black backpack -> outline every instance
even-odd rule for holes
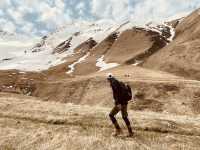
[[[122,83],[124,82],[120,82],[120,84],[122,91],[123,99],[127,100],[125,101],[130,101],[132,98],[132,92],[131,87],[127,84]]]

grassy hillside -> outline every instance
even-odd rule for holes
[[[0,97],[0,149],[8,150],[15,149],[61,149],[76,150],[84,149],[91,150],[95,149],[99,150],[104,149],[112,150],[117,149],[136,149],[141,150],[152,149],[156,150],[165,149],[171,149],[176,150],[180,149],[187,150],[189,149],[194,150],[199,148],[200,144],[200,130],[199,116],[182,116],[149,112],[130,111],[129,115],[134,128],[135,136],[132,138],[126,138],[122,135],[121,137],[115,138],[111,136],[113,129],[108,116],[110,108],[94,107],[83,105],[84,106],[69,104],[64,104],[53,102],[45,102],[32,97],[1,93]],[[126,130],[119,115],[120,124],[124,129],[124,134],[126,134]]]

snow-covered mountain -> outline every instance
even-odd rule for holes
[[[0,30],[0,63],[2,63],[2,61],[15,58],[16,57],[21,56],[24,52],[24,51],[33,46],[33,43],[37,42],[35,41],[37,40],[23,35],[21,35],[14,33],[10,33]]]
[[[90,43],[90,49],[99,44],[108,37],[115,32],[116,40],[122,33],[128,29],[132,29],[135,25],[128,21],[124,23],[118,23],[108,20],[102,20],[95,22],[79,22],[68,24],[45,36],[40,39],[41,40],[35,39],[33,40],[26,37],[13,34],[7,34],[3,32],[0,32],[0,54],[1,52],[0,61],[0,69],[3,70],[10,69],[14,69],[28,71],[39,71],[46,70],[51,67],[61,64],[67,61],[67,57],[72,56],[77,53],[76,49],[83,49],[82,45]],[[154,23],[150,23],[139,28],[146,30],[159,33],[161,36],[165,37],[166,41],[170,42],[174,36],[174,31],[172,27],[166,24],[159,25]],[[103,60],[102,56],[96,59],[97,66],[102,66],[99,62],[100,58],[104,68],[111,68],[106,66],[106,64]],[[86,53],[83,57],[84,58],[90,54]],[[112,63],[116,65],[110,67],[118,66],[120,64]],[[100,68],[101,71],[105,69]],[[69,64],[72,66],[74,64]],[[67,72],[72,72],[71,70]],[[78,62],[74,62],[75,64]],[[110,64],[107,65],[110,66]]]
[[[104,38],[116,30],[121,26],[111,21],[99,21],[97,22],[79,22],[68,24],[58,29],[54,32],[48,35],[43,37],[40,41],[36,40],[30,41],[26,37],[8,33],[1,31],[0,34],[0,69],[16,69],[30,71],[38,71],[47,69],[52,66],[54,66],[63,62],[62,60],[63,58],[73,54],[73,50],[82,43],[87,40],[91,38],[97,42],[97,43],[101,42]],[[61,43],[66,44],[67,40],[70,43],[67,43],[71,45],[64,49],[62,54],[59,54],[58,47]]]

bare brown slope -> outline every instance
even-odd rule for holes
[[[106,55],[106,61],[111,62],[124,63],[128,60],[141,53],[148,49],[152,46],[153,42],[151,39],[151,35],[148,34],[148,32],[141,29],[134,28],[134,29],[131,30],[131,29],[124,32],[120,35],[120,36],[112,46]]]
[[[110,35],[97,45],[91,49],[90,48],[90,53],[88,57],[87,56],[86,60],[81,63],[76,65],[75,70],[73,74],[76,75],[84,75],[96,72],[100,69],[96,66],[97,60],[99,58],[103,55],[107,53],[107,50],[108,52],[111,46],[112,46],[115,41],[117,37],[117,34],[115,33],[113,33]]]
[[[133,28],[125,31],[118,35],[118,33],[114,32],[111,34],[101,42],[97,44],[92,38],[89,39],[77,46],[74,51],[74,55],[70,56],[66,58],[66,62],[60,65],[53,67],[48,70],[43,72],[49,76],[53,76],[65,77],[66,72],[70,70],[69,65],[80,61],[78,60],[84,56],[88,56],[84,60],[74,66],[74,70],[70,75],[85,75],[96,72],[100,69],[96,65],[97,59],[105,55],[104,59],[106,63],[113,63],[111,62],[122,64],[134,64],[138,60],[143,60],[145,59],[166,45],[167,42],[165,37],[160,35],[158,32],[150,31],[145,30],[147,29],[133,27]],[[55,48],[55,53],[61,53],[67,50],[70,45],[68,40],[58,45],[56,49]]]
[[[126,65],[113,69],[106,72],[100,72],[87,76],[83,76],[73,77],[63,80],[50,79],[40,78],[37,79],[27,74],[20,75],[20,74],[13,75],[13,77],[6,80],[2,80],[4,77],[5,79],[11,74],[8,72],[1,75],[1,82],[0,91],[5,92],[10,92],[34,96],[39,97],[45,101],[54,101],[64,103],[85,104],[93,106],[104,106],[108,107],[113,105],[112,98],[112,92],[110,87],[105,77],[106,73],[113,72],[116,77],[121,80],[128,83],[133,89],[134,93],[136,93],[136,102],[130,104],[130,108],[133,110],[161,112],[166,112],[178,114],[200,114],[200,104],[199,100],[200,96],[199,91],[200,87],[200,83],[196,81],[184,80],[182,78],[163,72],[156,71],[156,72],[138,67],[135,67],[130,65]]]
[[[74,49],[74,54],[65,58],[62,59],[66,60],[66,62],[59,65],[55,66],[52,67],[47,70],[43,71],[43,74],[49,78],[55,78],[53,79],[64,78],[68,78],[72,76],[71,74],[67,74],[67,73],[71,68],[68,66],[76,62],[82,57],[88,53],[97,43],[91,38],[89,39],[82,43]],[[54,53],[61,53],[67,50],[67,47],[63,46],[60,47],[60,49],[58,45],[58,47]],[[65,42],[63,42],[59,45],[65,44]]]
[[[200,80],[200,17],[199,12],[200,10],[197,10],[187,17],[177,26],[176,31],[176,35],[174,41],[155,54],[150,57],[144,64],[143,66],[148,68],[161,70],[176,74],[182,76],[194,79],[196,79]]]
[[[84,75],[96,72],[100,69],[97,66],[96,68],[96,63],[97,59],[107,52],[115,41],[116,37],[117,39],[117,35],[118,34],[114,33],[110,35],[100,43],[99,44],[91,38],[82,43],[74,49],[74,54],[65,58],[66,62],[62,64],[52,67],[49,69],[42,72],[49,78],[66,78],[70,77],[74,75]],[[69,64],[70,65],[74,63],[79,61],[78,60],[86,55],[88,54],[86,53],[90,53],[87,58],[74,66],[74,69],[73,73],[69,74],[66,74],[66,72],[70,70]],[[60,44],[59,44],[55,50],[55,53],[61,53],[67,50],[68,48],[64,46],[67,44],[66,41],[65,41]]]
[[[167,42],[165,38],[158,33],[152,31],[148,31],[142,28],[134,28],[125,31],[118,36],[116,33],[114,33],[110,35],[104,40],[100,43],[91,49],[90,50],[90,54],[86,59],[86,60],[76,65],[75,68],[74,75],[84,75],[96,72],[100,69],[96,66],[97,60],[97,59],[104,55],[105,57],[105,63],[110,63],[129,64],[133,64],[138,60],[143,60],[145,59],[166,45]]]

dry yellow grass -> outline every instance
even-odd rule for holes
[[[93,149],[102,150],[127,150],[133,149],[144,150],[150,149],[155,150],[166,150],[170,149],[177,150],[181,149],[184,150],[197,150],[200,146],[200,116],[179,116],[171,114],[164,114],[152,112],[142,112],[130,111],[129,115],[131,119],[135,133],[134,138],[125,138],[124,136],[116,138],[111,136],[113,129],[109,119],[107,116],[110,108],[95,107],[69,104],[64,104],[53,102],[45,102],[32,97],[21,96],[2,93],[0,96],[0,149],[5,150],[17,149],[50,150],[58,149],[75,150],[95,150]],[[119,115],[120,124],[124,129],[124,133],[127,133],[124,125]]]

